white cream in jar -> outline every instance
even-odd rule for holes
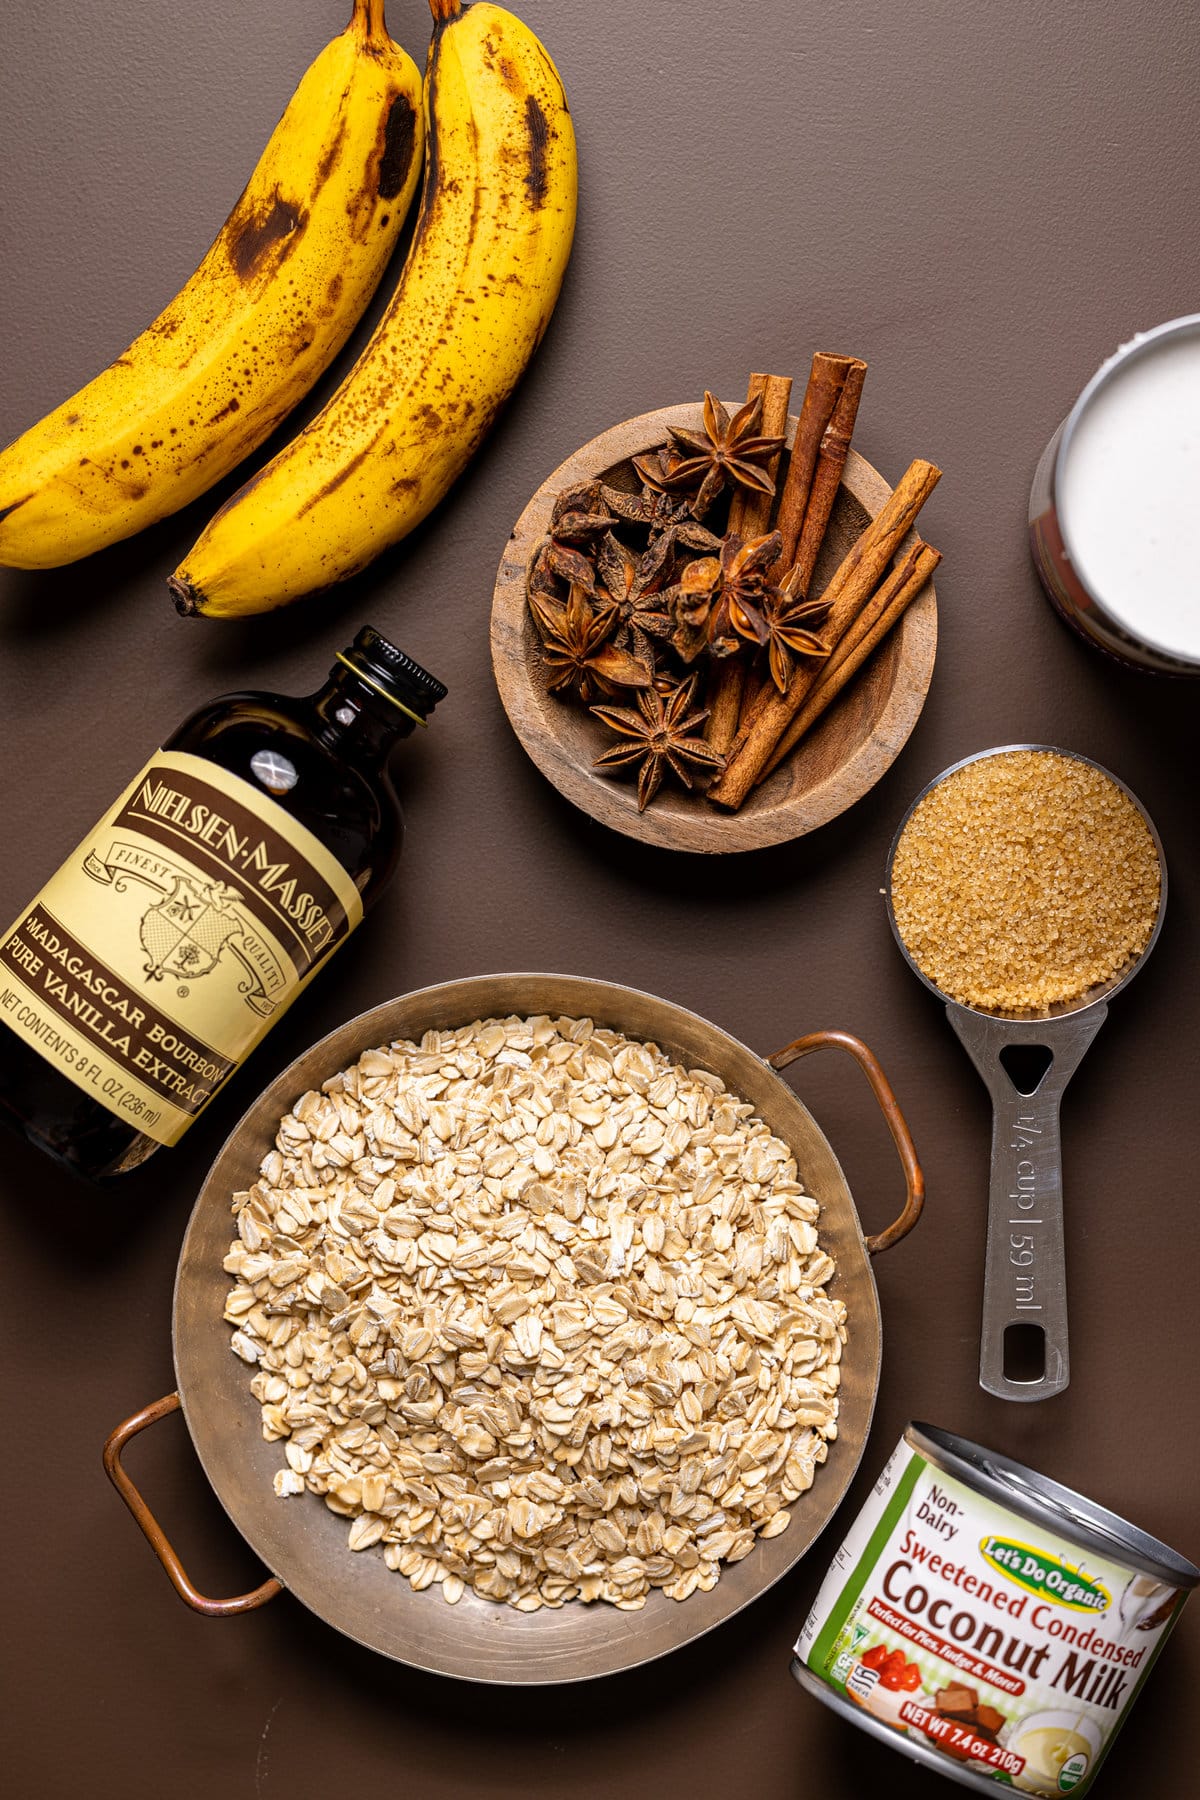
[[[1131,636],[1173,655],[1200,662],[1200,327],[1161,336],[1141,349],[1136,338],[1080,407],[1063,443],[1058,466],[1058,516],[1064,547],[1083,586]]]

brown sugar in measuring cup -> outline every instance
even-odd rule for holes
[[[889,919],[900,950],[922,982],[938,996],[993,1100],[993,1133],[980,1369],[980,1386],[1004,1398],[1035,1401],[1059,1393],[1069,1381],[1059,1110],[1063,1091],[1107,1015],[1107,1000],[1136,973],[1158,936],[1166,903],[1166,871],[1161,842],[1144,808],[1118,779],[1090,759],[1051,746],[1015,745],[980,752],[945,770],[918,795],[902,821],[888,856],[886,890]]]

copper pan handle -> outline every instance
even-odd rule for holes
[[[194,1587],[159,1523],[122,1465],[121,1454],[128,1441],[145,1428],[181,1408],[180,1395],[174,1392],[149,1405],[117,1426],[105,1443],[103,1457],[105,1470],[136,1520],[181,1598],[195,1610],[208,1616],[220,1617],[247,1611],[263,1605],[282,1591],[283,1584],[273,1576],[253,1591],[224,1600],[208,1598]]]
[[[907,1192],[901,1215],[881,1232],[865,1238],[866,1248],[871,1255],[886,1250],[906,1236],[920,1217],[924,1202],[924,1179],[910,1132],[894,1093],[878,1060],[865,1043],[846,1031],[826,1030],[806,1034],[767,1059],[769,1066],[779,1072],[799,1058],[826,1047],[840,1048],[852,1056],[864,1073],[883,1114],[896,1146],[904,1172]]]

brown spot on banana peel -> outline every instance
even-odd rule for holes
[[[452,15],[441,13],[435,4],[433,40],[430,47],[424,104],[428,123],[425,142],[425,164],[419,208],[406,267],[411,265],[415,251],[428,229],[441,187],[442,175],[437,117],[439,74],[439,52],[441,35]]]
[[[383,128],[377,187],[378,196],[384,200],[394,199],[401,193],[412,166],[416,140],[416,115],[414,107],[406,95],[398,94],[390,105]]]
[[[297,510],[297,518],[302,517],[326,497],[347,481],[357,468],[370,456],[380,439],[389,428],[390,421],[385,421],[367,443],[350,458],[310,495]]]
[[[343,116],[339,123],[336,134],[318,164],[310,198],[314,198],[327,181],[333,170],[345,139],[347,128],[347,119]]]
[[[296,235],[303,229],[307,216],[302,209],[283,199],[277,188],[272,199],[265,209],[257,212],[243,213],[240,203],[222,230],[231,264],[240,281],[246,283],[269,262],[277,268],[294,246]]]
[[[526,96],[525,114],[529,143],[529,167],[525,177],[525,185],[533,206],[536,210],[544,204],[548,189],[548,175],[547,156],[551,133],[546,116],[536,97],[531,93]]]
[[[396,305],[399,294],[403,292],[405,276],[415,264],[417,248],[434,226],[450,198],[458,193],[461,183],[454,177],[441,178],[436,128],[429,131],[425,176],[421,202],[407,261],[389,311]],[[465,235],[465,245],[473,243],[479,225],[483,196],[478,183],[473,190],[471,216]],[[468,122],[472,140],[472,153],[477,132],[473,119]]]

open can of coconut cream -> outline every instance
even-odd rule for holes
[[[1115,353],[1088,383],[1043,453],[1034,478],[1029,509],[1030,548],[1041,582],[1061,616],[1085,639],[1127,665],[1163,674],[1200,676],[1200,578],[1195,545],[1200,472],[1200,314],[1192,314],[1138,334]]]
[[[926,1424],[911,1424],[827,1573],[795,1649],[792,1670],[800,1684],[872,1734],[965,1785],[988,1791],[998,1784],[1045,1796],[1085,1792],[1178,1616],[1188,1591],[1200,1582],[1200,1569],[1120,1517],[1016,1462]]]

